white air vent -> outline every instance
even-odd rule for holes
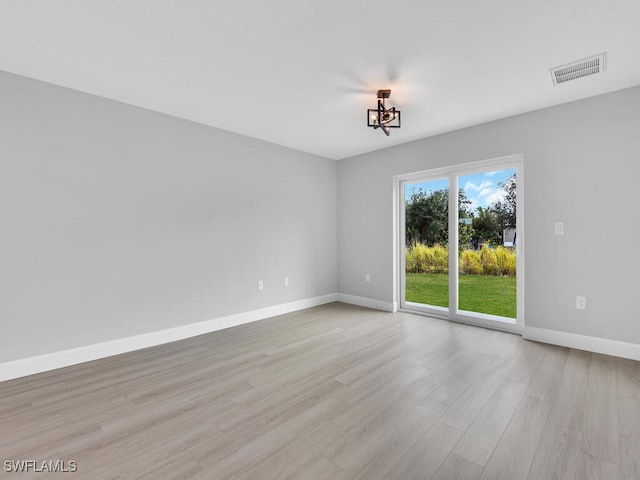
[[[550,71],[554,85],[556,85],[577,79],[583,77],[599,73],[605,71],[606,63],[606,51],[604,53],[556,67],[550,69]]]

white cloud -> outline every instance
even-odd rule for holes
[[[484,188],[479,192],[478,197],[486,197],[496,192],[495,188]]]
[[[490,194],[486,196],[485,200],[488,205],[489,205],[496,202],[497,201],[504,201],[505,197],[505,192],[502,190],[497,190],[495,191],[494,191]]]
[[[466,182],[466,183],[463,188],[467,192],[476,192],[480,191],[489,187],[494,184],[491,181],[485,180],[478,184],[473,183],[475,182],[470,181]]]

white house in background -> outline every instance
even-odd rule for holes
[[[516,230],[514,229],[504,229],[503,232],[503,245],[506,247],[514,247],[516,244]]]

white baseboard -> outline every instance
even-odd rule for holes
[[[242,313],[172,328],[114,340],[26,358],[0,363],[0,382],[60,368],[167,343],[216,331],[324,304],[338,301],[338,294],[334,293]]]
[[[390,312],[394,312],[394,304],[391,302],[386,302],[370,298],[338,293],[337,296],[337,301],[378,310]]]
[[[631,343],[577,334],[525,326],[523,330],[523,338],[544,343],[562,346],[598,353],[620,357],[635,360],[640,360],[640,344]]]

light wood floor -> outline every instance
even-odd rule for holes
[[[565,479],[588,480],[640,479],[640,362],[529,342],[517,336],[403,313],[391,314],[336,303],[157,347],[0,384],[0,478],[160,479],[179,478],[216,480],[233,479],[345,480],[478,479]],[[76,460],[77,474],[4,473],[4,460]]]

